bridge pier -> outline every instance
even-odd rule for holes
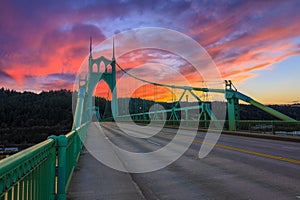
[[[230,81],[225,80],[225,96],[227,100],[227,104],[228,122],[228,127],[230,131],[236,131],[238,127],[237,123],[235,122],[238,120],[240,120],[240,113],[239,100],[235,95],[236,91],[235,87],[233,91],[233,86],[231,81],[229,80]]]

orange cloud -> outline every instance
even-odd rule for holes
[[[299,3],[282,1],[274,2],[257,1],[231,2],[221,2],[217,5],[213,2],[164,2],[145,2],[135,5],[129,2],[99,1],[84,3],[74,1],[54,3],[38,2],[31,4],[24,2],[2,2],[0,22],[1,26],[0,33],[1,38],[0,51],[0,68],[1,86],[22,90],[33,90],[37,91],[62,88],[72,89],[73,82],[71,78],[75,75],[89,51],[88,42],[90,35],[94,38],[96,44],[114,33],[138,27],[152,26],[165,27],[182,31],[195,39],[205,47],[216,63],[223,79],[231,79],[240,83],[248,79],[259,75],[259,70],[270,69],[273,64],[300,53],[299,44],[293,40],[299,37],[300,29],[299,23],[300,19]],[[151,81],[168,84],[201,86],[204,78],[186,61],[167,52],[156,53],[150,51],[130,52],[117,59],[120,64],[126,70],[134,69],[138,77]],[[107,97],[107,86],[100,84],[95,93]],[[161,99],[169,99],[169,92],[162,89],[158,89],[157,94]],[[143,97],[143,92],[139,89],[135,95]],[[124,79],[129,84],[135,85],[128,77]],[[124,75],[121,71],[117,71],[118,78]],[[119,91],[120,96],[125,95],[125,92]],[[105,52],[109,58],[112,52]],[[149,67],[137,67],[145,64]],[[149,86],[149,94],[153,95]],[[162,64],[169,66],[164,68]]]

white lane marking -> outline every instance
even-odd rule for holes
[[[295,197],[299,199],[300,199],[300,195],[298,196]]]
[[[162,145],[160,144],[155,142],[147,139],[148,142],[155,145],[160,146]]]

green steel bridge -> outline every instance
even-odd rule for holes
[[[112,59],[108,59],[102,56],[94,59],[90,49],[88,72],[88,76],[78,79],[78,91],[76,108],[74,116],[73,127],[67,135],[51,136],[46,140],[20,152],[0,161],[0,199],[43,199],[62,200],[66,199],[66,193],[70,183],[71,178],[82,150],[86,136],[87,128],[91,122],[95,113],[100,120],[99,114],[93,104],[93,93],[99,81],[104,80],[108,85],[112,95],[111,106],[112,115],[119,120],[128,120],[132,119],[137,122],[146,122],[151,119],[158,122],[162,119],[167,117],[166,124],[175,124],[179,121],[187,126],[191,123],[199,123],[201,129],[201,124],[213,121],[222,121],[226,129],[233,131],[242,130],[243,124],[247,124],[247,127],[251,123],[262,126],[269,123],[273,128],[276,123],[296,127],[299,129],[300,126],[298,121],[258,102],[250,97],[240,92],[235,88],[230,80],[225,82],[225,87],[220,89],[170,85],[153,82],[137,77],[123,69],[117,62],[113,53]],[[181,95],[177,101],[172,102],[172,108],[164,110],[149,110],[138,113],[134,113],[120,114],[117,90],[115,89],[117,81],[116,74],[118,69],[132,78],[155,87],[164,87],[172,89],[181,90]],[[240,120],[240,113],[239,102],[240,100],[250,104],[270,114],[278,119],[278,121],[262,122],[264,121],[244,121]],[[211,107],[211,103],[202,100],[196,93],[197,91],[223,94],[227,101],[227,112],[228,120],[220,120]],[[188,93],[194,97],[198,102],[197,106],[189,107],[180,107],[179,102],[183,100]],[[198,114],[196,119],[191,119],[189,113],[192,110],[196,110]],[[182,121],[178,115],[178,112],[185,113],[185,119]],[[105,69],[100,71],[100,63],[104,63]],[[102,119],[104,122],[110,119]],[[208,127],[203,125],[203,129]]]

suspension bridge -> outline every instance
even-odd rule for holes
[[[137,199],[240,199],[244,198],[259,199],[291,199],[300,197],[300,158],[298,154],[300,147],[298,138],[284,137],[290,142],[280,141],[281,137],[271,136],[278,140],[258,139],[253,133],[252,138],[236,136],[246,127],[257,127],[256,131],[267,128],[272,135],[278,131],[300,130],[300,122],[269,107],[238,91],[230,80],[224,81],[224,88],[197,87],[166,84],[150,81],[129,72],[117,62],[113,47],[112,60],[102,56],[94,58],[92,54],[92,46],[90,46],[90,54],[88,60],[88,75],[78,78],[78,86],[76,106],[72,130],[67,135],[51,136],[45,141],[0,161],[0,199]],[[180,149],[185,140],[190,142],[190,148],[172,164],[157,171],[145,173],[123,173],[110,168],[97,161],[97,156],[92,155],[91,151],[109,152],[109,158],[112,162],[121,163],[122,169],[139,167],[130,165],[135,160],[122,160],[119,153],[110,146],[114,144],[131,152],[144,153],[156,151],[172,142],[176,140],[175,147]],[[141,90],[148,91],[147,87],[153,89],[153,101],[142,98],[118,98],[117,71],[143,84]],[[111,95],[111,116],[100,115],[99,110],[94,104],[93,99],[95,88],[100,81],[104,81],[108,85]],[[240,120],[240,101],[246,102],[279,119],[274,121],[246,121]],[[221,135],[217,144],[207,141],[203,130],[209,128],[215,131],[227,130],[234,135]],[[203,100],[197,93],[216,93],[224,95],[226,102],[216,103]],[[171,96],[171,101],[164,104],[164,110],[156,98],[157,91],[161,88],[168,88]],[[215,146],[214,150],[205,159],[200,159],[197,152],[202,145]],[[154,127],[146,128],[150,123],[163,126],[159,132],[151,137],[147,134],[153,131]],[[133,121],[140,126],[125,125],[126,132],[116,125],[117,121],[125,124]],[[177,136],[175,127],[180,127],[185,130],[181,136]],[[189,127],[198,127],[200,131],[194,136]],[[197,100],[194,104],[189,104],[187,94]],[[138,138],[130,137],[130,134],[140,134]],[[176,99],[174,89],[179,95]],[[100,131],[102,135],[92,134]],[[124,111],[124,105],[130,109]],[[95,121],[95,117],[101,123]]]

